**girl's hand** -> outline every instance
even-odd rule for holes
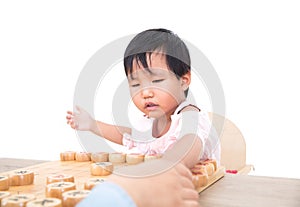
[[[84,131],[91,131],[94,126],[96,125],[96,121],[91,117],[89,113],[82,108],[78,106],[75,106],[76,111],[72,112],[73,111],[67,111],[67,117],[66,115],[67,123],[74,129]]]

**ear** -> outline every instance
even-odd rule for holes
[[[181,78],[181,86],[185,92],[185,90],[187,90],[191,82],[191,73],[190,71],[188,72],[182,76],[181,76],[180,80]]]

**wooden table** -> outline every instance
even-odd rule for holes
[[[35,165],[41,163],[48,162],[50,161],[42,160],[36,160],[28,159],[10,158],[0,158],[0,173],[3,172],[9,171],[25,167]]]
[[[226,174],[224,177],[204,191],[199,194],[199,200],[201,207],[270,207],[300,207],[300,179],[277,178],[273,177],[252,176],[246,175],[234,175]]]
[[[300,207],[300,179],[278,178],[243,175],[236,175],[226,174],[225,176],[199,194],[199,202],[201,207],[269,207],[267,206],[276,207]],[[47,172],[51,174],[54,173],[60,173],[61,170],[74,174],[77,179],[77,183],[83,184],[86,179],[90,176],[87,163],[75,163],[71,167],[68,163],[47,162],[26,167],[26,169],[36,170],[39,174],[34,185],[22,188],[16,187],[11,187],[9,191],[17,191],[17,190],[33,192],[38,196],[44,196],[44,189]],[[9,170],[13,170],[25,167],[23,165],[17,166],[15,161],[14,164],[14,168]],[[0,169],[3,169],[3,163],[0,162]],[[1,174],[6,174],[2,172]]]

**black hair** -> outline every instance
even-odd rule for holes
[[[146,30],[136,35],[130,42],[127,47],[125,51],[124,58],[124,67],[126,76],[132,74],[133,67],[133,61],[137,61],[137,63],[141,63],[144,68],[149,71],[149,67],[147,61],[147,55],[150,55],[154,52],[160,52],[166,56],[166,63],[169,68],[178,78],[184,75],[190,71],[190,57],[188,49],[184,42],[175,34],[171,31],[163,28],[153,29]],[[186,92],[187,96],[187,90]]]

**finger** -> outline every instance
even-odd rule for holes
[[[67,111],[67,114],[73,115],[73,112],[71,111]]]
[[[69,123],[71,127],[71,128],[76,129],[76,123],[74,121],[70,121],[70,123]]]
[[[68,125],[72,126],[73,121],[72,120],[68,120],[67,123]]]
[[[180,163],[175,166],[175,170],[181,175],[189,179],[190,180],[192,180],[192,174],[190,170],[182,164]]]
[[[181,192],[182,198],[185,200],[191,200],[198,201],[199,197],[199,196],[198,192],[194,189],[187,188],[183,188]]]
[[[191,200],[188,200],[184,201],[181,207],[201,207],[201,206],[198,200],[197,201]]]
[[[183,186],[184,188],[193,189],[194,191],[195,187],[191,180],[190,181],[187,177],[181,176],[179,180],[179,181],[182,187]]]

